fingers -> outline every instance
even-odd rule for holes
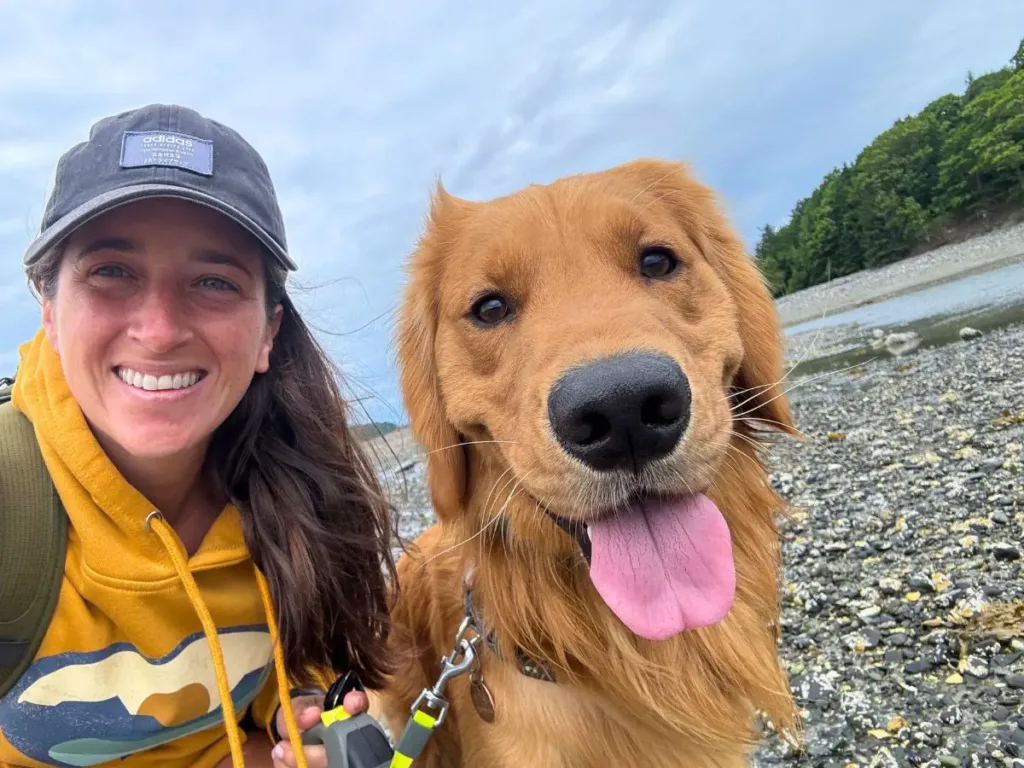
[[[299,731],[307,730],[319,722],[324,702],[324,696],[303,696],[292,699],[292,705]],[[283,710],[279,710],[276,719],[279,733],[286,738],[275,745],[271,754],[275,768],[299,768],[293,747],[288,738]],[[351,716],[367,711],[369,704],[367,695],[363,692],[354,690],[347,693],[343,702],[344,708]],[[308,768],[328,768],[325,748],[321,746],[305,746],[304,752]]]
[[[292,699],[292,707],[299,731],[304,731],[310,728],[318,722],[323,709],[324,696],[301,696]],[[275,717],[278,734],[287,739],[287,727],[283,708],[279,708]]]
[[[360,691],[353,690],[347,693],[343,702],[344,709],[351,715],[355,715],[364,712],[368,709],[368,698],[366,694]]]
[[[299,768],[291,743],[287,741],[283,741],[274,746],[272,754],[274,768]],[[306,746],[303,750],[308,768],[328,768],[326,749],[322,746]]]

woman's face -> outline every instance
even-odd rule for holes
[[[169,458],[205,449],[206,441],[239,403],[255,374],[267,371],[272,342],[280,323],[280,306],[268,321],[262,257],[256,240],[229,219],[205,207],[174,199],[150,199],[122,206],[82,226],[70,237],[59,272],[56,295],[43,301],[43,322],[48,339],[59,355],[69,388],[105,449],[116,449],[137,459]]]

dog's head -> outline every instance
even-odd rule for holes
[[[655,640],[719,621],[731,607],[736,585],[730,523],[708,495],[725,470],[750,458],[731,455],[738,435],[749,436],[751,422],[792,433],[792,419],[781,388],[782,353],[776,312],[762,277],[718,207],[711,192],[678,164],[644,159],[602,172],[571,177],[482,204],[454,198],[438,184],[425,233],[414,255],[398,335],[401,382],[413,429],[430,453],[428,473],[436,512],[444,522],[474,513],[483,527],[499,512],[509,533],[552,555],[577,554],[605,603],[637,634]],[[491,480],[473,498],[488,499],[486,509],[466,509],[474,478],[470,466],[488,469]],[[505,504],[510,490],[530,503]]]

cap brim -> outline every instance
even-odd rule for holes
[[[285,269],[295,271],[297,267],[284,248],[271,237],[254,221],[241,211],[203,192],[169,184],[141,184],[121,188],[99,195],[74,209],[42,232],[28,248],[24,260],[26,266],[35,262],[47,251],[89,220],[124,204],[147,198],[177,198],[206,206],[228,217],[251,233]]]

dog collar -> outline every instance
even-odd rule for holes
[[[475,582],[475,568],[471,563],[467,568],[463,583],[464,601],[464,616],[473,630],[482,637],[486,645],[496,657],[502,661],[506,660],[500,652],[495,632],[491,630],[486,630],[485,624],[480,617],[473,600],[473,590]],[[519,672],[529,678],[547,682],[558,682],[557,677],[551,665],[547,662],[535,659],[528,655],[521,648],[517,647],[515,663]]]

